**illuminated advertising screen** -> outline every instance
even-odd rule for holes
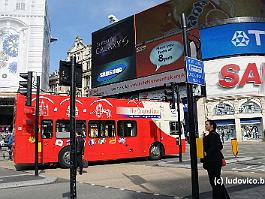
[[[204,61],[204,66],[206,86],[206,92],[208,98],[216,97],[231,96],[257,95],[264,96],[265,92],[265,87],[264,83],[263,78],[265,74],[265,56],[238,56],[234,57]]]
[[[92,88],[99,86],[111,83],[127,80],[135,77],[135,46],[134,23],[134,17],[132,16],[120,21],[113,24],[105,28],[92,33]]]
[[[127,57],[116,60],[112,62],[109,62],[101,65],[97,65],[100,70],[96,70],[94,69],[92,75],[92,88],[104,85],[131,79],[135,78],[135,56],[129,56],[131,57]]]
[[[184,68],[184,48],[183,44],[182,33],[180,33],[175,35],[143,44],[144,45],[137,46],[136,51],[136,74],[137,78],[161,73],[169,71],[176,70]],[[189,31],[189,39],[194,40],[199,39],[199,33],[197,29],[192,29],[194,30]]]
[[[207,59],[225,56],[234,55],[259,54],[265,54],[265,23],[235,23],[233,24],[229,24],[207,28],[201,30],[200,33],[202,52],[202,58]]]
[[[176,35],[146,44],[138,48],[137,47],[136,61],[137,65],[136,69],[137,73],[137,77],[142,77],[160,73],[173,70],[179,69],[184,67],[184,60],[183,55],[184,51],[184,47],[182,43],[182,38],[181,34]]]
[[[135,18],[136,24],[136,42],[137,44],[145,42],[150,40],[181,29],[181,14],[185,13],[187,19],[187,23],[188,27],[194,27],[207,26],[213,23],[218,20],[222,20],[230,18],[239,17],[244,17],[248,16],[253,17],[265,17],[264,13],[265,7],[265,0],[253,0],[249,1],[243,0],[179,0],[171,0],[144,11],[140,13],[136,14]]]

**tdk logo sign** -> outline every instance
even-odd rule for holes
[[[255,42],[256,47],[257,46],[261,46],[261,37],[265,37],[265,31],[257,30],[249,30],[247,31],[248,35],[243,31],[235,31],[235,32],[231,41],[234,45],[234,46],[239,47],[243,47],[248,46],[250,42]],[[252,39],[252,35],[253,35],[255,39],[250,40],[251,37]]]

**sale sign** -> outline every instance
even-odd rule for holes
[[[243,56],[239,57],[233,57],[229,58],[212,60],[204,62],[205,68],[206,90],[208,98],[215,97],[245,95],[260,95],[265,96],[265,84],[264,80],[265,76],[265,56]]]

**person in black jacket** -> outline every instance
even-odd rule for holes
[[[82,158],[84,154],[84,140],[81,134],[83,133],[79,132],[76,135],[76,158],[77,168],[79,168],[79,174],[82,175],[83,171],[83,163]]]
[[[206,132],[207,130],[209,133],[208,135],[204,137],[203,141],[204,151],[204,156],[203,161],[202,159],[204,169],[206,169],[208,173],[210,183],[212,187],[212,198],[215,199],[230,199],[230,198],[225,187],[222,182],[221,178],[221,174],[222,160],[224,157],[221,151],[223,148],[223,146],[219,135],[216,131],[216,126],[215,122],[211,120],[207,120],[205,123]]]

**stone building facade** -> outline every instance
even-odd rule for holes
[[[66,61],[70,61],[72,56],[76,56],[76,61],[77,63],[82,65],[82,88],[78,88],[76,92],[78,96],[88,96],[90,95],[91,83],[91,45],[85,45],[82,40],[78,35],[75,39],[73,46],[68,50],[67,55]],[[60,86],[59,83],[59,76],[58,71],[56,71],[50,75],[49,80],[49,87],[50,87],[49,91],[55,94],[62,94],[69,93],[70,89],[69,86]]]
[[[49,56],[50,38],[50,23],[47,11],[47,0],[2,0],[0,3],[0,83],[0,125],[7,125],[11,126],[13,117],[13,104],[16,93],[18,89],[20,78],[18,73],[24,73],[30,71],[34,71],[34,76],[38,75],[41,76],[41,89],[48,89]]]

